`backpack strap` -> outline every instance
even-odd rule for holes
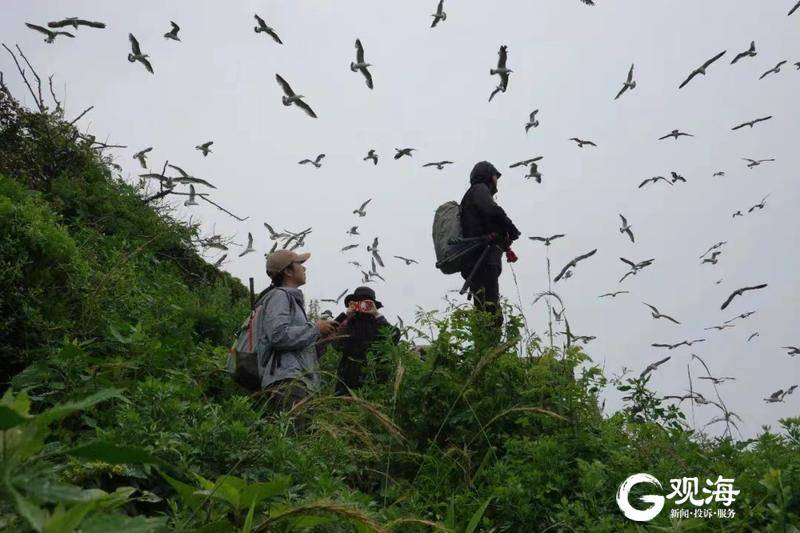
[[[280,366],[281,362],[281,352],[276,349],[272,349],[271,363],[270,368],[270,375],[274,375],[275,369]],[[282,290],[279,286],[275,290],[281,290],[287,297],[289,301],[290,316],[292,315],[292,311],[295,305],[294,298],[286,290]],[[301,308],[305,317],[305,311],[301,306]]]

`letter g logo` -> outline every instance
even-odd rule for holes
[[[657,516],[664,506],[664,497],[659,495],[646,495],[639,498],[641,502],[653,504],[645,510],[638,510],[631,506],[629,499],[629,494],[634,485],[641,483],[650,483],[656,485],[661,488],[660,482],[654,477],[645,473],[637,473],[627,478],[620,486],[617,492],[616,499],[618,505],[628,519],[641,522],[648,521]]]

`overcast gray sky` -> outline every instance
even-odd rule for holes
[[[252,231],[258,251],[239,259],[233,250],[224,268],[245,281],[255,275],[259,289],[266,285],[263,254],[271,245],[262,223],[296,231],[313,225],[305,250],[310,252],[306,298],[333,297],[360,284],[361,275],[347,260],[369,261],[365,245],[379,235],[387,282],[374,284],[388,317],[412,318],[415,307],[444,308],[444,292],[461,286],[460,276],[444,276],[435,269],[430,227],[436,206],[463,196],[472,164],[486,158],[503,171],[497,199],[524,234],[513,247],[521,259],[514,265],[530,327],[544,333],[548,315],[543,302],[531,307],[534,294],[547,288],[544,247],[526,236],[566,233],[550,250],[554,273],[575,256],[597,247],[598,254],[577,266],[574,277],[557,283],[574,333],[598,336],[585,350],[612,375],[625,366],[637,371],[667,354],[673,357],[653,375],[652,384],[662,394],[677,394],[687,387],[686,368],[693,352],[704,358],[716,375],[737,377],[719,387],[726,404],[742,417],[745,438],[785,416],[798,416],[800,391],[773,405],[761,399],[800,381],[800,357],[790,358],[780,346],[800,344],[800,265],[797,180],[800,77],[800,12],[787,19],[793,0],[598,0],[596,8],[571,0],[488,2],[446,0],[447,21],[430,30],[436,0],[235,2],[5,1],[0,36],[8,44],[19,43],[42,75],[53,73],[70,119],[91,104],[96,107],[79,122],[82,129],[130,148],[113,152],[130,180],[142,172],[130,155],[149,145],[154,172],[168,160],[218,185],[212,199],[250,220],[240,223],[207,205],[179,211],[202,221],[204,229],[244,240]],[[50,46],[23,22],[42,24],[68,15],[106,21],[107,30],[79,29],[75,39],[60,38]],[[497,78],[489,75],[501,44],[508,45],[508,66],[514,70],[506,93],[486,102]],[[275,74],[280,73],[320,116],[314,121],[296,107],[283,107]],[[373,92],[350,67],[356,37],[362,40],[375,82]],[[524,169],[508,169],[511,162],[541,154],[542,185],[523,179]],[[156,75],[126,60],[131,31],[151,58]],[[15,96],[31,104],[8,56],[3,53],[0,65]],[[641,180],[675,170],[689,183],[636,188]],[[723,49],[729,53],[681,91],[677,85],[695,68]],[[734,288],[765,282],[770,287],[738,298],[723,312],[719,306]],[[655,257],[654,265],[619,284],[626,269],[619,256],[637,261]],[[717,265],[700,265],[699,254],[721,239],[728,241]],[[282,37],[283,46],[253,31],[256,12]],[[724,331],[702,330],[753,309],[758,313]],[[706,337],[706,342],[665,352],[649,345]],[[517,303],[510,267],[505,264],[500,291]],[[613,101],[633,62],[637,88]],[[733,55],[746,49],[754,39],[759,55],[730,65]],[[635,244],[619,233],[619,212],[634,226]],[[733,133],[731,126],[768,114],[774,119]],[[180,43],[163,39],[171,19],[181,25]],[[540,126],[526,134],[523,127],[529,112],[538,107]],[[681,321],[653,320],[643,300]],[[328,154],[319,170],[296,162],[319,153]],[[417,147],[412,159],[392,160],[395,147]],[[718,413],[707,407],[695,411],[698,428]],[[695,138],[656,140],[675,128],[694,134]],[[441,172],[421,165],[442,158],[456,162]],[[778,74],[759,80],[761,74],[781,60],[789,61]],[[777,160],[749,170],[741,157]],[[193,146],[213,139],[212,154],[205,158]],[[568,137],[591,139],[599,146],[579,149]],[[361,161],[369,148],[378,150],[380,165]],[[363,219],[351,214],[368,197],[373,199]],[[357,223],[363,236],[354,242],[344,232]],[[607,411],[621,406],[616,392],[609,391]],[[612,290],[631,290],[613,300],[596,297]],[[392,255],[416,258],[421,264],[407,267]],[[769,193],[765,210],[745,211]],[[697,389],[713,398],[711,384],[695,381]],[[341,246],[360,241],[360,248],[342,255]]]

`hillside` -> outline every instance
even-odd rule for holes
[[[464,308],[418,316],[418,331],[439,331],[422,361],[407,345],[383,344],[360,397],[334,398],[330,381],[321,395],[301,407],[312,421],[306,433],[295,435],[287,415],[277,416],[232,383],[225,370],[227,349],[248,308],[248,292],[240,281],[206,263],[195,250],[199,231],[171,217],[168,205],[143,201],[141,191],[114,177],[111,163],[57,113],[37,113],[22,108],[7,92],[0,91],[0,365],[2,453],[0,529],[12,531],[153,531],[173,529],[201,531],[353,531],[427,531],[635,530],[636,524],[623,516],[614,499],[620,483],[634,473],[647,472],[667,486],[670,477],[733,478],[738,492],[732,517],[718,517],[722,502],[710,502],[711,518],[669,519],[674,500],[649,524],[666,530],[790,531],[800,520],[800,418],[785,419],[780,433],[766,430],[750,442],[711,438],[685,429],[683,412],[647,389],[648,375],[611,383],[579,348],[547,349],[523,337],[521,319],[508,307],[504,345],[489,346],[482,317]],[[600,389],[611,385],[628,394],[626,410],[604,417],[596,402]],[[327,372],[336,367],[336,353],[322,360]],[[386,383],[372,378],[388,374]]]

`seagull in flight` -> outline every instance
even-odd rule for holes
[[[568,139],[574,141],[578,144],[579,148],[583,148],[584,145],[589,145],[594,147],[598,147],[597,146],[594,142],[590,141],[582,140],[576,137],[575,137]]]
[[[631,267],[631,270],[624,275],[619,281],[620,283],[630,275],[635,275],[641,270],[646,267],[651,265],[654,261],[654,258],[635,263],[627,259],[620,257],[619,259]]]
[[[356,62],[351,62],[350,67],[352,72],[360,71],[364,77],[368,88],[374,89],[372,76],[368,69],[371,64],[365,62],[364,55],[364,50],[360,39],[356,39],[355,43],[356,53]]]
[[[776,74],[780,72],[782,64],[783,65],[788,62],[785,60],[781,60],[776,66],[771,69],[768,70],[761,75],[759,79],[763,79],[767,76],[771,74]]]
[[[530,113],[528,122],[526,122],[525,127],[526,134],[531,127],[535,128],[539,126],[539,122],[536,118],[536,116],[539,111],[538,108]]]
[[[286,231],[280,233],[276,232],[272,227],[272,226],[265,222],[264,225],[270,234],[270,240],[276,241],[282,238],[290,236],[285,232]]]
[[[614,292],[606,293],[599,296],[599,298],[608,297],[616,298],[617,295],[622,294],[629,294],[629,291],[616,291]]]
[[[757,209],[762,209],[765,207],[766,203],[766,198],[770,195],[766,195],[768,196],[763,197],[761,201],[748,209],[748,213],[752,212],[754,209],[759,208]]]
[[[751,340],[757,336],[761,335],[760,334],[759,332],[755,332],[749,336],[746,342],[750,342]]]
[[[772,118],[772,115],[764,117],[755,119],[741,124],[733,127],[732,130],[733,131],[740,129],[746,126],[748,126],[752,129],[755,124],[768,120]]]
[[[149,55],[142,54],[139,43],[133,34],[129,34],[129,40],[131,44],[131,53],[129,53],[127,57],[129,62],[134,62],[139,61],[145,66],[146,70],[152,74],[154,73],[152,66],[148,59]]]
[[[424,164],[423,167],[430,167],[435,166],[439,170],[443,170],[444,166],[449,164],[453,164],[453,162],[451,161],[440,161],[438,162],[432,162]]]
[[[175,178],[171,178],[175,183],[188,184],[201,184],[216,189],[214,185],[207,181],[190,175],[181,168],[171,164],[166,165],[177,171],[182,176]]]
[[[714,173],[712,177],[722,177],[726,175],[724,171],[718,171]]]
[[[500,78],[500,83],[488,100],[490,101],[495,94],[500,91],[505,92],[508,86],[509,74],[514,72],[506,66],[507,60],[507,45],[503,45],[499,47],[498,56],[498,60],[496,68],[490,69],[490,75],[498,75]]]
[[[295,93],[289,84],[278,74],[276,74],[276,80],[281,87],[284,93],[282,97],[282,102],[284,106],[289,106],[293,104],[301,108],[305,113],[313,118],[317,118],[316,114],[306,102],[301,99],[305,96],[295,94]]]
[[[688,77],[679,85],[679,90],[685,86],[696,76],[700,74],[706,75],[706,69],[715,62],[723,56],[726,52],[726,50],[719,53],[707,61],[702,65],[698,68],[692,71]]]
[[[560,238],[565,237],[565,234],[555,234],[548,237],[534,236],[530,236],[529,239],[535,241],[539,241],[543,242],[545,246],[550,246],[552,241]]]
[[[328,302],[333,303],[338,305],[338,304],[342,297],[346,295],[349,289],[345,289],[343,292],[334,299],[327,299],[329,298],[324,299],[320,299],[321,302]]]
[[[681,182],[686,183],[687,180],[685,178],[674,171],[671,171],[672,181],[673,184],[679,181]]]
[[[102,22],[85,20],[77,17],[69,17],[59,21],[48,22],[48,27],[53,28],[62,28],[67,26],[71,26],[76,30],[78,30],[80,26],[102,29],[106,27],[106,24]]]
[[[717,257],[723,252],[720,251],[713,251],[710,258],[707,257],[702,259],[701,264],[710,263],[710,264],[714,264],[716,265],[718,261]]]
[[[283,43],[273,28],[269,27],[265,22],[259,15],[255,14],[254,17],[257,22],[257,26],[254,27],[254,33],[265,33],[271,37],[275,42],[279,44],[283,44]]]
[[[437,9],[435,14],[431,15],[434,19],[430,27],[432,28],[436,27],[439,22],[444,22],[448,15],[444,12],[443,7],[444,0],[440,0],[438,4]]]
[[[626,218],[621,214],[619,214],[620,219],[622,224],[619,230],[621,234],[622,233],[627,233],[631,241],[631,242],[635,242],[634,237],[632,230],[632,226],[629,225]]]
[[[685,340],[679,343],[673,344],[655,343],[651,344],[652,347],[665,348],[670,350],[674,349],[683,345],[690,346],[696,343],[705,342],[705,339],[696,339],[691,341]]]
[[[325,158],[325,155],[326,154],[322,153],[317,155],[315,159],[313,160],[307,158],[302,160],[297,163],[301,165],[310,164],[317,168],[320,168],[322,159]]]
[[[384,264],[378,252],[378,237],[375,237],[372,244],[367,246],[367,251],[371,252],[374,259],[381,267],[384,267]],[[372,272],[375,272],[375,268],[373,264]]]
[[[412,157],[412,151],[417,150],[414,148],[404,148],[400,149],[396,148],[395,149],[397,153],[394,155],[394,159],[397,160],[404,156]]]
[[[147,169],[146,154],[150,152],[154,147],[148,147],[138,152],[133,155],[133,159],[137,159],[139,162],[142,168]]]
[[[519,161],[516,162],[511,164],[508,168],[515,168],[521,166],[528,166],[532,163],[536,162],[544,158],[542,157],[544,156],[538,156],[536,157]]]
[[[538,164],[535,162],[531,162],[530,167],[528,173],[523,177],[529,179],[534,177],[537,183],[542,183],[542,175],[538,169]]]
[[[570,269],[576,267],[579,262],[592,256],[598,251],[595,248],[594,250],[578,256],[569,261],[562,269],[558,275],[554,278],[553,282],[558,282],[569,270],[571,273]]]
[[[359,244],[351,244],[343,247],[340,251],[343,252],[353,249],[359,246]]]
[[[378,156],[375,151],[374,149],[370,149],[367,154],[363,159],[364,161],[371,160],[373,161],[374,165],[378,165]]]
[[[371,198],[361,204],[361,206],[357,209],[353,211],[353,214],[357,214],[360,216],[358,217],[363,217],[367,214],[364,210],[367,205],[371,202]]]
[[[753,42],[752,40],[748,49],[736,55],[730,64],[734,64],[741,59],[747,57],[755,57],[757,54],[754,40]]]
[[[737,210],[737,211],[733,213],[732,218],[736,218],[738,216],[743,216],[743,212],[742,214],[741,210]]]
[[[676,140],[680,137],[682,136],[686,136],[693,137],[694,135],[682,132],[677,129],[674,129],[669,133],[659,138],[658,140],[663,140],[672,137]]]
[[[709,380],[712,381],[714,385],[723,384],[725,381],[734,380],[736,379],[733,377],[718,377],[720,378],[709,376],[702,376],[697,379]]]
[[[799,348],[795,346],[785,346],[780,348],[788,350],[787,354],[790,356],[800,355],[800,348]]]
[[[664,314],[660,313],[657,308],[645,302],[641,302],[652,310],[652,318],[657,319],[664,318],[671,321],[676,324],[680,325],[680,322],[669,316]]]
[[[253,237],[251,233],[248,233],[248,241],[246,249],[241,253],[237,257],[241,257],[247,254],[255,251],[255,248],[253,246]]]
[[[725,321],[724,323],[730,323],[738,319],[746,319],[750,317],[751,315],[755,314],[755,311],[749,311],[751,312],[746,312],[736,316],[731,319]]]
[[[628,73],[627,78],[618,94],[616,95],[615,100],[619,99],[625,91],[629,89],[633,90],[636,86],[636,81],[633,80],[634,65],[632,64]]]
[[[661,365],[671,359],[671,356],[669,356],[650,364],[644,369],[640,375],[640,378],[657,369]]]
[[[742,160],[748,161],[747,167],[751,169],[765,162],[773,162],[776,160],[772,158],[768,159],[765,159],[755,160],[748,158],[742,158]]]
[[[358,226],[353,226],[345,233],[352,236],[360,235],[360,233],[358,231]]]
[[[744,294],[744,292],[766,288],[769,285],[765,283],[759,285],[744,287],[736,290],[732,292],[729,296],[723,303],[720,309],[723,310],[729,305],[736,296],[740,296]]]
[[[195,206],[199,205],[196,201],[196,195],[194,186],[190,184],[190,188],[189,197],[184,203],[183,205],[186,206]]]
[[[195,149],[202,152],[204,157],[205,157],[211,152],[210,147],[213,143],[213,141],[209,141],[202,144],[196,146]]]
[[[74,34],[64,31],[53,31],[38,25],[31,24],[26,22],[25,25],[29,28],[39,32],[47,36],[44,42],[49,44],[53,43],[57,36],[62,35],[72,38],[75,38]]]
[[[727,328],[731,328],[736,326],[733,324],[723,324],[723,325],[708,327],[704,328],[704,330],[710,330],[715,329],[719,331],[721,331]]]
[[[655,183],[659,181],[663,181],[667,183],[667,184],[671,186],[673,185],[673,183],[669,181],[669,180],[662,176],[656,176],[654,177],[645,179],[639,184],[638,188],[642,188],[649,183]]]
[[[392,256],[405,262],[406,266],[408,266],[412,264],[418,264],[418,261],[413,259],[402,257],[404,256]]]
[[[171,39],[176,41],[180,41],[180,38],[178,36],[178,32],[180,31],[180,27],[174,22],[170,21],[171,26],[171,30],[164,34],[164,38]]]
[[[700,256],[698,258],[702,259],[704,257],[710,252],[711,252],[727,244],[727,241],[719,241],[713,245],[705,252]]]

